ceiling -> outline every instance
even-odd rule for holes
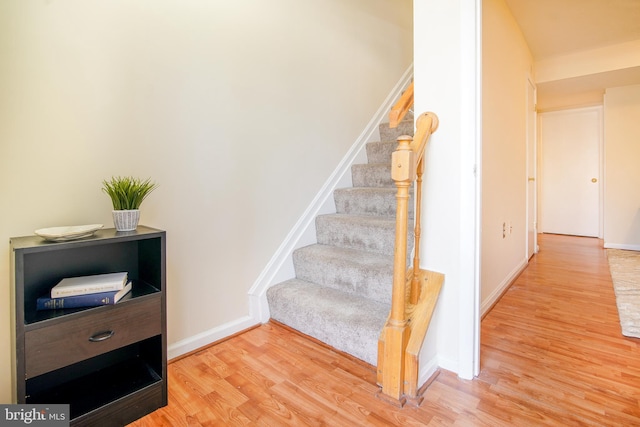
[[[528,44],[535,61],[565,54],[618,44],[640,39],[640,0],[504,0],[519,25]],[[597,74],[538,85],[538,96],[564,95],[592,91],[604,92],[604,88],[634,84],[640,84],[640,66],[617,71]]]

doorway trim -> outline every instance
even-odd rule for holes
[[[538,162],[537,155],[538,151],[537,110],[537,88],[530,74],[527,78],[527,105],[526,109],[527,113],[526,128],[527,126],[526,143],[526,220],[527,227],[525,239],[525,256],[528,261],[534,254],[538,252],[537,235],[538,225],[538,193],[539,189],[538,184]],[[530,241],[532,236],[533,242]]]

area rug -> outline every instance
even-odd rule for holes
[[[622,332],[626,336],[640,338],[640,252],[636,251],[613,249],[607,249],[606,251],[613,283]]]

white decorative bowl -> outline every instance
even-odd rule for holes
[[[103,224],[90,224],[88,225],[53,227],[35,230],[35,234],[47,240],[57,242],[61,242],[79,239],[92,236],[99,229],[103,228]]]

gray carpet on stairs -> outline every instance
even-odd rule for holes
[[[381,141],[367,144],[367,164],[351,166],[353,187],[335,190],[336,214],[319,215],[316,219],[317,244],[298,249],[292,254],[296,277],[273,286],[267,292],[270,313],[273,319],[373,365],[377,363],[377,340],[390,310],[395,232],[396,187],[390,176],[391,154],[397,147],[396,137],[403,134],[413,134],[413,118],[409,117],[396,129],[389,129],[387,123],[380,126]],[[411,248],[413,243],[413,233],[408,233]],[[410,200],[410,217],[413,217],[413,204]]]

